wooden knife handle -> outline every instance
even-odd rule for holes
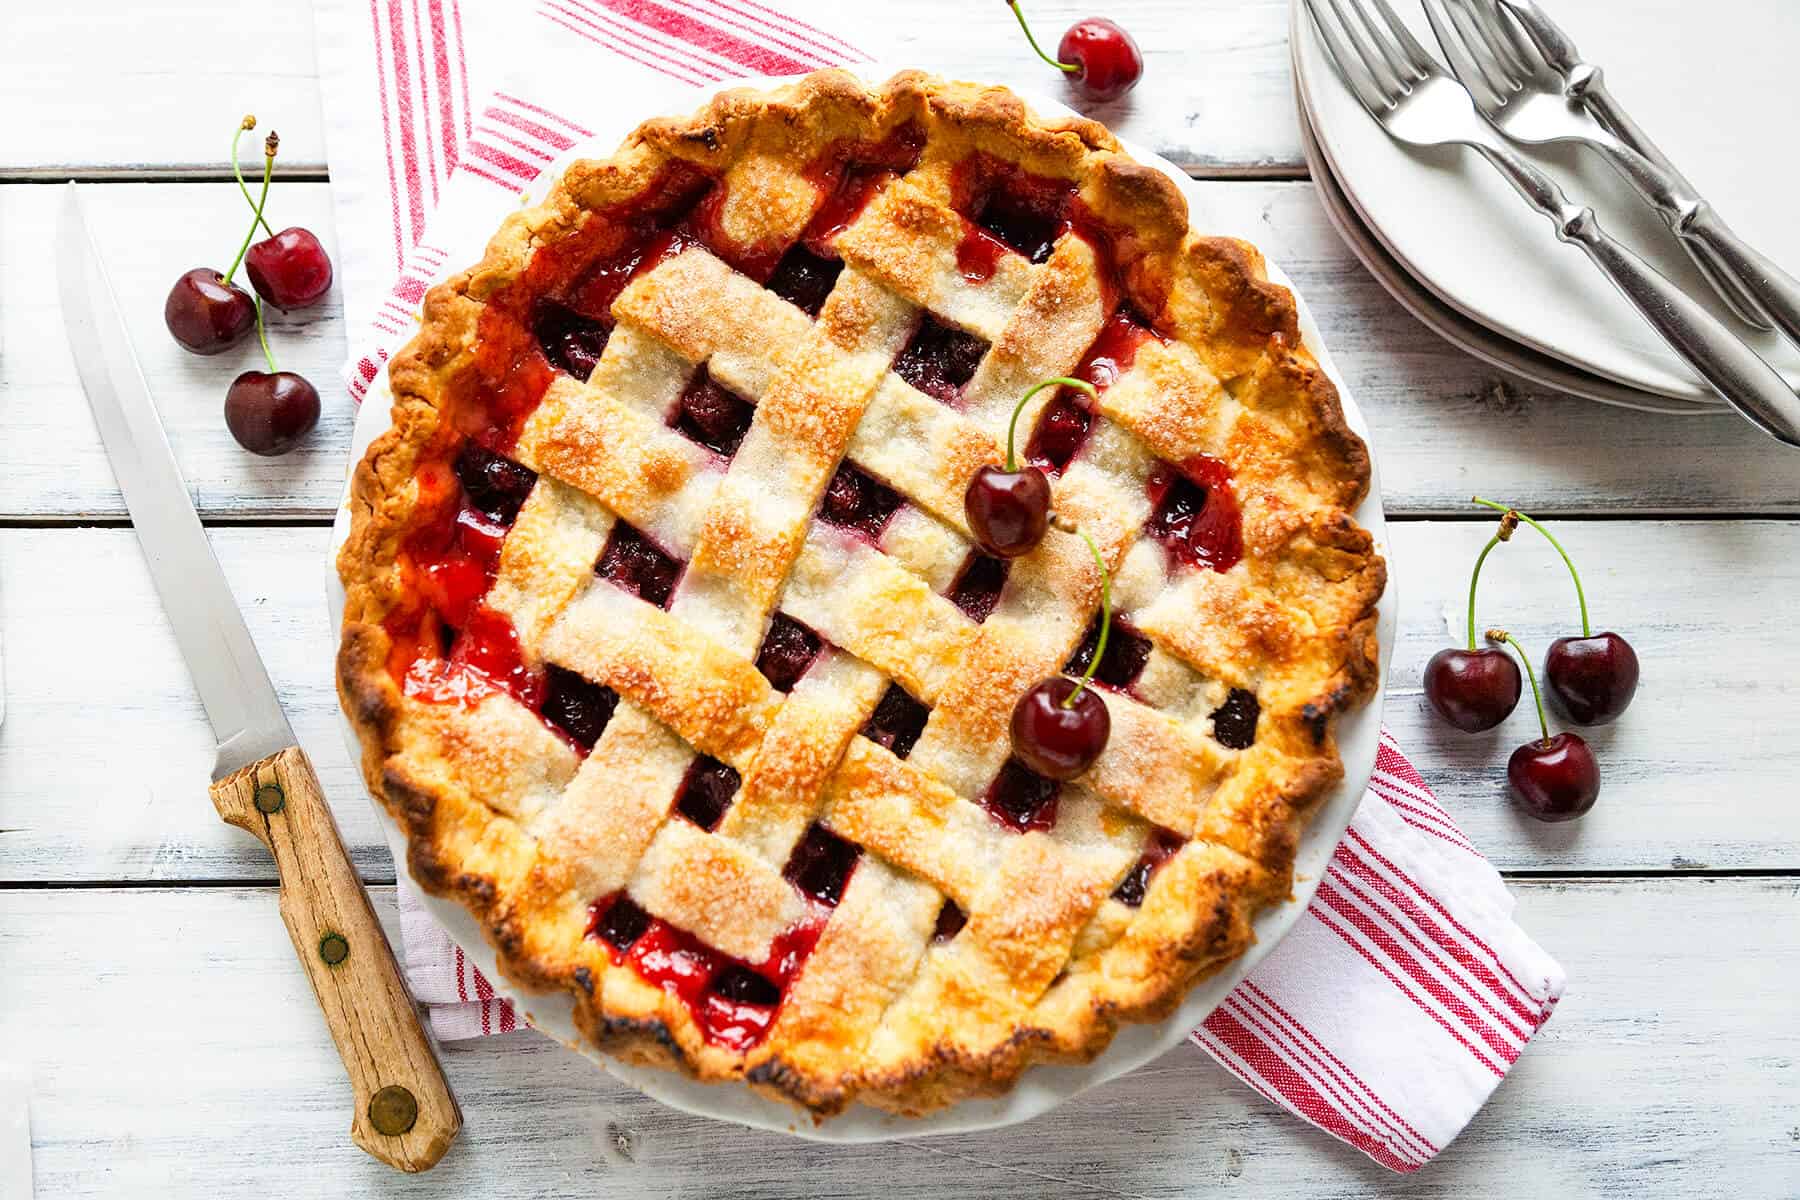
[[[297,745],[279,752],[212,784],[209,794],[223,820],[251,832],[270,848],[280,875],[279,907],[297,954],[305,968],[351,1082],[356,1104],[351,1133],[354,1142],[372,1156],[407,1173],[428,1169],[440,1159],[461,1128],[461,1114],[424,1031],[389,944],[347,854],[307,756]]]

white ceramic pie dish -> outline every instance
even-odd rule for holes
[[[918,1118],[900,1117],[860,1105],[817,1126],[802,1111],[735,1085],[705,1084],[668,1070],[630,1065],[607,1057],[582,1040],[572,1020],[572,1001],[565,995],[524,994],[509,987],[477,922],[459,904],[423,894],[427,908],[502,995],[510,997],[536,1028],[592,1060],[636,1090],[684,1112],[821,1141],[864,1142],[977,1130],[1013,1124],[1038,1116],[1080,1092],[1133,1070],[1180,1044],[1279,941],[1304,912],[1329,859],[1357,808],[1376,759],[1387,671],[1395,633],[1395,586],[1391,575],[1377,610],[1382,676],[1371,703],[1339,720],[1337,736],[1345,774],[1304,831],[1297,851],[1293,897],[1262,912],[1253,923],[1257,941],[1235,963],[1195,987],[1174,1015],[1163,1023],[1122,1027],[1108,1048],[1087,1065],[1032,1067],[1008,1095],[973,1100]],[[640,121],[661,113],[680,114],[695,110],[716,92],[732,86],[775,87],[786,79],[757,77],[682,92],[641,112],[583,115],[599,132],[552,164],[527,193],[536,202],[569,163],[580,157],[606,157]],[[353,468],[373,440],[390,426],[391,399],[384,372],[370,388],[354,427],[348,463]],[[1368,442],[1369,429],[1332,362],[1302,297],[1295,291],[1303,339],[1340,391],[1348,424]],[[1206,219],[1197,189],[1173,164],[1129,142],[1125,148],[1136,160],[1160,169],[1182,186],[1198,227],[1255,241],[1252,231],[1224,228]],[[336,573],[335,556],[349,534],[349,513],[341,500],[325,565],[330,629],[341,627],[345,595]],[[1384,555],[1389,554],[1374,457],[1369,495],[1354,513]],[[397,866],[407,862],[405,835],[382,806],[371,799]],[[482,244],[451,248],[446,276],[480,259]],[[1070,115],[1068,107],[1044,97],[1022,94],[1038,115],[1049,117]],[[853,68],[870,83],[879,83],[894,72],[878,64]],[[352,726],[340,715],[340,725],[354,762],[362,750]],[[1271,261],[1269,278],[1292,289],[1291,280]],[[508,208],[503,197],[493,218],[497,226]]]

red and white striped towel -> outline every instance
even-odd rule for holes
[[[832,6],[813,0],[773,9],[755,0],[371,0],[316,0],[343,291],[355,336],[345,385],[359,401],[391,352],[409,337],[423,292],[457,258],[467,258],[550,161],[592,135],[587,123],[620,104],[634,117],[678,109],[691,87],[752,74],[787,74],[866,58],[827,28]],[[1448,1145],[1483,1103],[1552,1011],[1564,988],[1563,970],[1512,921],[1513,901],[1499,876],[1440,807],[1413,766],[1384,731],[1374,777],[1306,915],[1191,1038],[1259,1093],[1398,1172],[1415,1170]],[[440,1039],[451,1041],[513,1031],[519,1018],[427,913],[402,875],[402,930],[408,976]]]

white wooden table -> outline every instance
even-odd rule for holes
[[[993,1134],[851,1149],[824,1148],[684,1117],[637,1096],[547,1042],[449,1049],[443,1057],[468,1119],[461,1141],[430,1175],[395,1176],[350,1146],[347,1085],[276,915],[270,862],[251,839],[218,823],[204,797],[211,738],[149,583],[62,340],[49,248],[59,179],[94,180],[89,208],[151,381],[222,561],[384,917],[393,918],[392,869],[335,727],[320,565],[352,415],[336,397],[307,449],[275,462],[240,453],[222,427],[222,391],[250,353],[203,361],[178,352],[161,329],[161,297],[181,269],[220,261],[240,234],[243,202],[222,178],[230,122],[253,110],[285,138],[278,221],[331,231],[309,11],[277,0],[182,0],[168,4],[8,4],[0,47],[0,596],[8,684],[0,747],[0,1057],[29,1065],[38,1196],[906,1196],[1133,1196],[1800,1195],[1800,639],[1789,626],[1800,579],[1800,462],[1732,417],[1651,418],[1511,382],[1440,342],[1397,308],[1336,240],[1307,182],[1290,100],[1285,0],[1109,0],[1148,51],[1148,76],[1130,102],[1099,115],[1202,177],[1212,212],[1248,224],[1303,288],[1376,434],[1402,611],[1386,717],[1460,823],[1515,883],[1523,922],[1570,970],[1568,999],[1493,1101],[1437,1164],[1403,1180],[1271,1107],[1188,1046],[1027,1126]],[[1531,731],[1524,709],[1494,738],[1451,736],[1425,717],[1417,682],[1491,523],[1463,502],[1474,489],[1552,517],[1582,560],[1598,622],[1631,633],[1646,679],[1626,721],[1595,736],[1607,779],[1599,808],[1573,827],[1535,826],[1502,800],[1504,754]],[[1055,87],[1019,46],[1003,5],[939,0],[957,19],[935,21],[924,3],[867,6],[858,38],[885,57],[1040,89]],[[1491,570],[1482,608],[1538,648],[1575,619],[1567,576],[1542,545],[1525,536]],[[341,312],[331,303],[280,330],[284,362],[327,388],[346,349]],[[1038,27],[1052,34],[1092,5],[1038,0]]]

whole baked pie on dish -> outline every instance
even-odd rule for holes
[[[1368,488],[1368,455],[1299,334],[1294,304],[1246,243],[1193,234],[1179,189],[1089,120],[1039,121],[1011,92],[904,72],[874,91],[845,73],[824,71],[773,92],[727,91],[690,119],[647,122],[608,160],[575,163],[541,204],[506,218],[479,263],[428,294],[421,333],[390,365],[394,420],[354,473],[338,682],[370,786],[407,833],[412,876],[475,914],[514,986],[571,993],[578,1027],[605,1053],[750,1086],[826,1117],[855,1101],[910,1114],[1010,1088],[1031,1063],[1092,1059],[1122,1024],[1168,1016],[1191,986],[1245,950],[1256,910],[1288,894],[1298,831],[1340,773],[1334,722],[1373,693],[1383,561],[1349,513]],[[1103,572],[1075,526],[1106,562],[1115,620],[1095,674],[1112,735],[1092,768],[1064,784],[1036,774],[1011,753],[1008,715],[1035,681],[1089,667],[1097,639]],[[1014,405],[1033,384],[1062,375],[1094,387],[1042,389],[1022,412],[1019,445],[1051,479],[1057,525],[1022,558],[989,558],[972,539],[963,497],[974,473],[1001,460]]]

